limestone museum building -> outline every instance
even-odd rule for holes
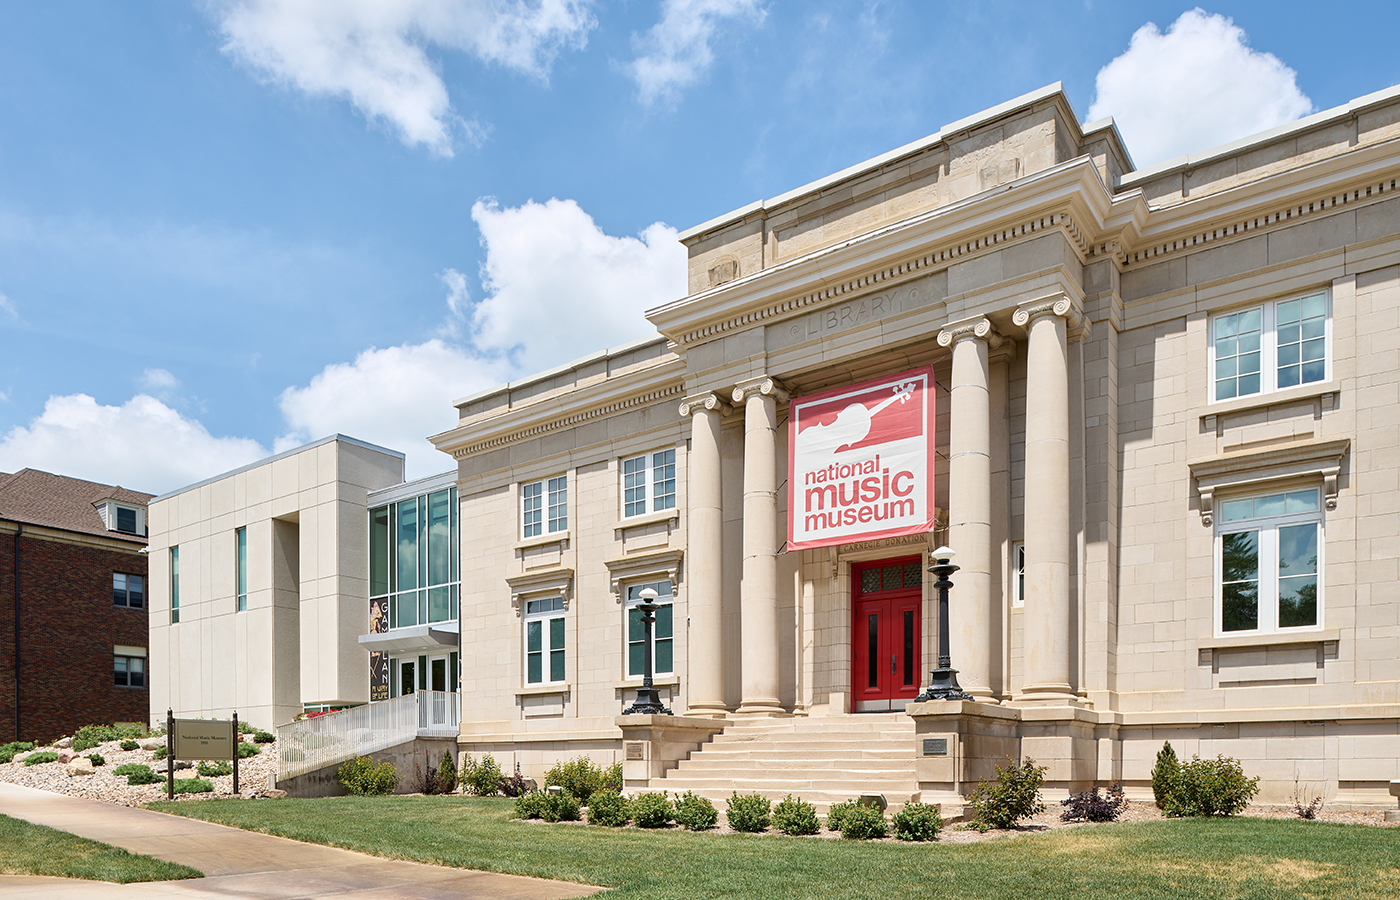
[[[1389,89],[1253,137],[1139,171],[1111,120],[1081,125],[1061,87],[1053,84],[824,179],[717,217],[680,235],[689,253],[688,294],[647,312],[657,335],[458,401],[458,425],[431,440],[454,461],[460,545],[459,647],[460,749],[538,777],[555,761],[586,753],[603,763],[622,761],[629,786],[727,795],[734,786],[827,801],[877,789],[892,801],[952,799],[1007,756],[1036,759],[1055,790],[1121,781],[1141,791],[1164,739],[1183,757],[1229,754],[1262,779],[1261,801],[1286,802],[1298,783],[1339,804],[1392,803],[1386,787],[1400,772],[1400,88]],[[933,550],[954,549],[947,639],[965,700],[921,700],[940,648]],[[651,651],[660,699],[675,715],[629,715]],[[649,640],[638,606],[646,592],[659,605]],[[370,522],[340,535],[368,547]],[[152,527],[153,569],[168,543]]]

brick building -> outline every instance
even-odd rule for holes
[[[144,722],[148,712],[146,585],[146,505],[151,495],[25,468],[16,474],[0,474],[0,606],[6,613],[0,616],[0,742],[20,739],[48,741],[89,723]]]

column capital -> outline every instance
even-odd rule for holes
[[[750,396],[755,394],[773,397],[776,401],[788,400],[789,394],[785,388],[771,376],[764,376],[737,384],[732,391],[732,398],[735,403],[740,403],[744,401]]]
[[[679,407],[679,412],[682,417],[688,417],[697,412],[714,411],[722,415],[727,414],[733,410],[717,392],[710,391],[684,398]]]
[[[942,347],[947,347],[959,340],[974,338],[983,340],[987,344],[989,349],[996,349],[1002,342],[1002,338],[993,325],[985,316],[977,316],[947,324],[938,334],[937,343]]]
[[[1044,315],[1051,315],[1065,319],[1069,331],[1077,331],[1084,322],[1084,317],[1078,304],[1066,294],[1059,293],[1049,296],[1035,299],[1019,305],[1013,314],[1013,323],[1020,327],[1025,327],[1034,319]]]

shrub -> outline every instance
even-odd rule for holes
[[[1180,777],[1180,764],[1174,750],[1169,742],[1164,742],[1163,748],[1158,753],[1151,777],[1153,794],[1156,805],[1159,809],[1165,809],[1167,799]]]
[[[237,749],[238,755],[240,759],[248,758],[261,753],[261,748],[254,743],[244,742],[239,742]]]
[[[210,781],[200,778],[174,779],[173,789],[175,793],[200,793],[213,792],[214,788]]]
[[[829,808],[827,818],[827,829],[834,832],[840,832],[842,822],[847,813],[859,805],[855,799],[832,804]]]
[[[677,823],[692,831],[702,831],[714,827],[718,820],[718,813],[713,803],[705,798],[697,796],[692,791],[687,791],[674,801],[674,818]]]
[[[641,793],[631,801],[631,815],[636,825],[641,828],[662,828],[670,825],[674,817],[674,809],[665,792],[658,793]]]
[[[909,802],[892,817],[895,838],[904,841],[931,841],[936,839],[943,826],[941,814],[937,805],[918,802]]]
[[[1046,809],[1039,793],[1046,767],[1035,765],[1032,758],[1018,764],[1008,758],[1006,767],[996,766],[996,782],[980,781],[969,798],[977,824],[983,828],[1010,829],[1019,821],[1030,817]]]
[[[1195,758],[1180,767],[1179,779],[1167,796],[1163,811],[1169,816],[1233,816],[1243,810],[1258,790],[1259,777],[1247,778],[1238,760],[1220,755],[1215,760]]]
[[[1293,805],[1296,813],[1301,819],[1314,820],[1323,803],[1323,798],[1319,796],[1313,796],[1309,799],[1305,799],[1311,791],[1305,791],[1301,788],[1297,779],[1295,777],[1295,788],[1293,794]]]
[[[581,807],[578,799],[564,790],[554,792],[546,792],[541,816],[546,822],[575,821],[580,819]]]
[[[128,785],[138,785],[155,784],[164,781],[165,777],[154,772],[147,766],[139,764],[129,764],[139,766],[139,768],[127,774]]]
[[[230,761],[223,760],[213,761],[206,760],[199,762],[196,768],[198,775],[204,777],[214,777],[227,776],[232,774],[232,767]]]
[[[411,785],[411,792],[426,795],[432,795],[440,792],[437,771],[430,761],[429,753],[425,750],[424,759],[424,765],[419,765],[415,760],[415,772],[413,781]]]
[[[625,825],[631,820],[630,802],[627,798],[609,788],[595,792],[590,799],[587,818],[588,824],[611,827],[620,827]]]
[[[881,811],[875,806],[854,805],[841,816],[840,832],[843,838],[848,839],[866,840],[876,838],[882,838],[888,835],[888,823]]]
[[[545,781],[546,786],[560,785],[582,803],[587,803],[594,792],[609,787],[620,792],[622,787],[621,780],[621,764],[616,764],[606,770],[595,764],[585,755],[566,762],[558,762],[546,772]]]
[[[454,758],[454,752],[450,749],[444,751],[437,769],[438,788],[441,793],[448,794],[455,792],[458,785],[458,776]]]
[[[137,741],[128,739],[121,741],[119,746],[122,751],[134,751],[139,749],[139,745]]]
[[[105,759],[101,754],[93,752],[95,753],[88,754],[86,758],[92,763],[94,767],[99,767],[105,765]]]
[[[820,825],[813,806],[799,798],[794,799],[790,794],[773,809],[772,820],[774,827],[785,834],[797,836],[817,834],[820,830]]]
[[[1107,822],[1116,820],[1127,804],[1120,784],[1114,783],[1104,795],[1100,795],[1097,785],[1091,791],[1072,793],[1068,799],[1061,801],[1061,805],[1067,808],[1061,815],[1062,820],[1068,822],[1076,821]]]
[[[257,731],[254,736],[254,742],[258,744],[272,743],[275,742],[276,738],[274,734],[264,731]]]
[[[503,779],[501,769],[489,752],[477,763],[470,754],[466,755],[462,763],[460,780],[464,788],[474,795],[481,796],[494,796],[499,790]]]
[[[32,766],[57,761],[60,755],[54,751],[40,751],[31,753],[24,759],[24,766]]]
[[[0,745],[0,763],[8,763],[12,762],[15,755],[20,752],[28,752],[33,750],[35,746],[32,742],[21,742],[17,741]]]
[[[168,754],[168,746],[162,746],[155,749],[152,754],[153,759],[158,761],[166,759]]]
[[[126,776],[140,772],[143,773],[148,773],[152,772],[150,766],[140,763],[126,763],[114,768],[111,773],[114,776]]]
[[[138,725],[119,726],[109,725],[83,725],[75,731],[73,737],[72,749],[78,752],[95,748],[102,743],[140,737],[143,729]]]
[[[766,831],[770,823],[771,801],[759,794],[741,796],[735,791],[727,802],[726,818],[729,825],[737,831],[755,833]]]
[[[401,776],[395,767],[388,761],[377,765],[371,758],[358,755],[339,766],[337,776],[340,783],[350,794],[363,795],[382,795],[392,793],[398,785]]]
[[[516,817],[522,819],[535,819],[542,818],[546,801],[546,795],[541,791],[536,790],[516,796],[515,809]]]
[[[515,765],[513,777],[502,777],[499,784],[499,790],[505,797],[519,797],[527,792],[528,782],[522,775],[518,761]]]

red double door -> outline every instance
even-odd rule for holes
[[[921,675],[921,624],[923,567],[919,557],[857,564],[853,566],[853,667],[852,678],[853,710],[857,712],[900,710],[918,695]]]

